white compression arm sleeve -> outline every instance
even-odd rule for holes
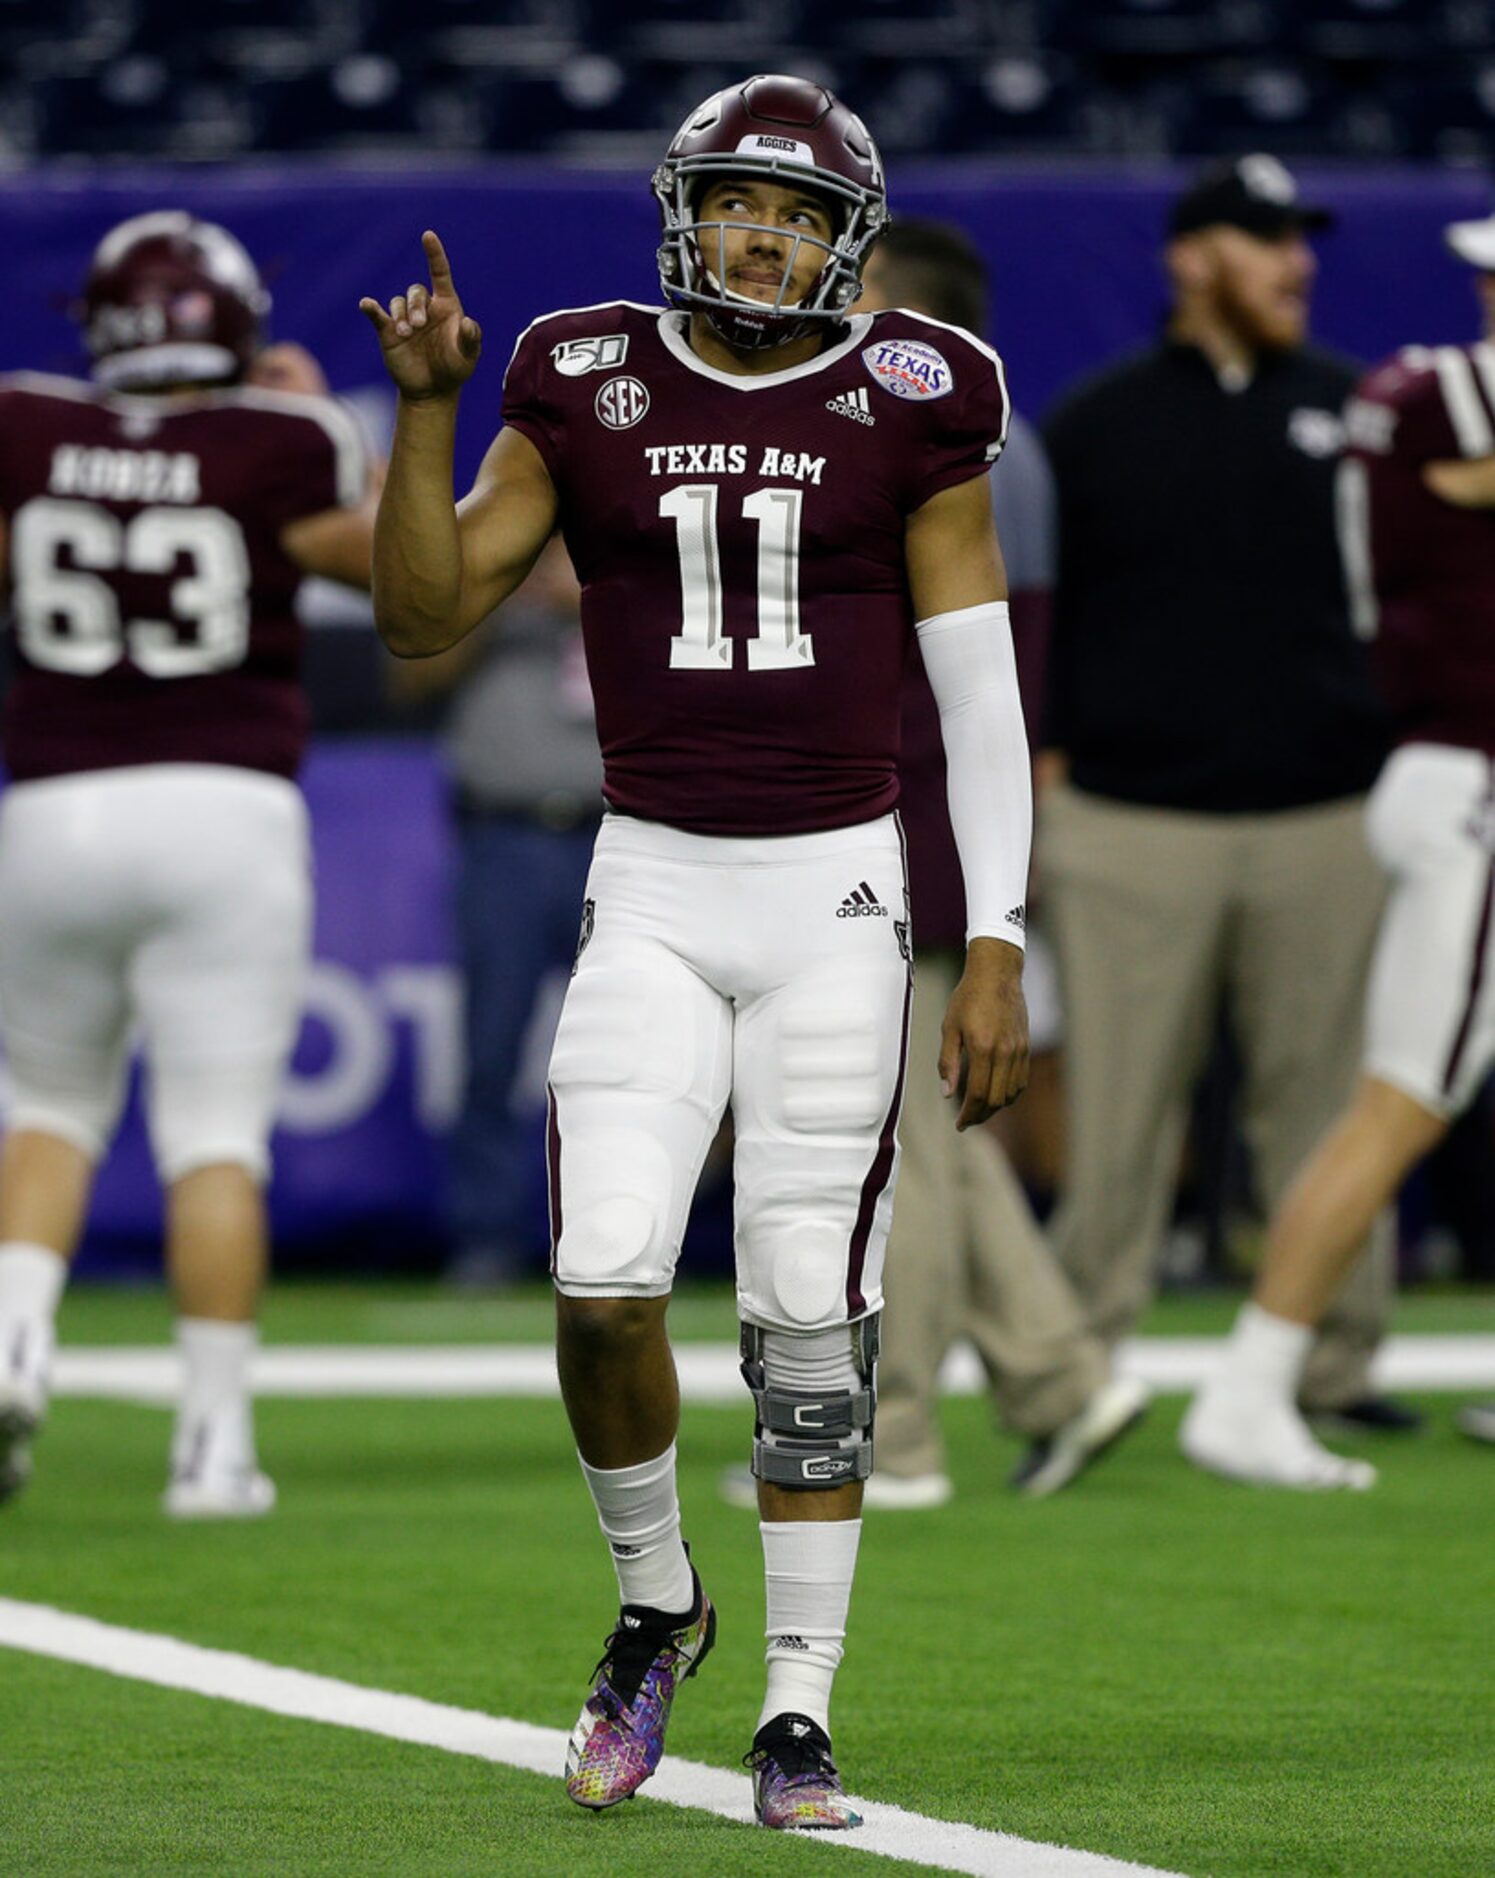
[[[939,710],[947,767],[948,805],[964,879],[968,938],[996,937],[1021,948],[1025,945],[1025,905],[1032,830],[1032,787],[1030,765],[1007,602],[984,604],[934,616],[916,626],[922,660]]]

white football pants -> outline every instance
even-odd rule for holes
[[[550,1157],[553,1265],[557,1287],[568,1296],[663,1296],[670,1291],[694,1188],[728,1102],[734,1128],[738,1310],[746,1321],[795,1333],[833,1327],[880,1309],[882,1266],[897,1166],[896,1126],[904,1079],[910,967],[902,836],[892,815],[845,830],[774,838],[710,838],[623,816],[608,816],[599,835],[588,883],[582,942],[551,1059]]]
[[[1366,1070],[1407,1093],[1434,1115],[1454,1117],[1472,1100],[1495,1060],[1495,762],[1476,751],[1416,742],[1394,752],[1372,793],[1367,810],[1367,833],[1372,850],[1393,881],[1378,937],[1368,992]]]
[[[132,1034],[139,1027],[147,1061],[149,1122],[155,1160],[164,1183],[221,1160],[243,1165],[262,1179],[269,1169],[267,1144],[286,1059],[295,1039],[309,947],[312,902],[307,815],[299,790],[282,778],[230,766],[175,764],[123,768],[15,784],[0,799],[0,1023],[14,1087],[8,1126],[56,1134],[98,1158],[117,1125]]]

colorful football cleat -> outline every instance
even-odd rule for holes
[[[773,1718],[759,1729],[745,1763],[752,1771],[756,1817],[763,1826],[779,1830],[844,1830],[859,1827],[863,1822],[846,1797],[832,1755],[829,1738],[816,1723],[803,1715],[788,1713]]]
[[[569,1741],[566,1762],[566,1792],[577,1804],[600,1811],[630,1797],[654,1773],[661,1759],[672,1704],[679,1682],[695,1674],[715,1641],[716,1613],[693,1572],[696,1595],[692,1611],[684,1621],[645,1607],[624,1606],[594,1673],[593,1686]]]

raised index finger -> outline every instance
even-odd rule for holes
[[[434,293],[455,292],[450,265],[443,245],[438,235],[432,229],[423,232],[422,243],[428,264]]]

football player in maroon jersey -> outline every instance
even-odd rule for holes
[[[1364,1072],[1351,1103],[1315,1151],[1272,1222],[1263,1272],[1239,1318],[1226,1360],[1192,1405],[1180,1432],[1184,1452],[1201,1466],[1235,1478],[1302,1489],[1367,1488],[1377,1478],[1370,1464],[1331,1453],[1313,1437],[1294,1404],[1305,1350],[1375,1217],[1473,1099],[1495,1063],[1495,494],[1495,222],[1494,218],[1449,227],[1448,245],[1476,269],[1485,336],[1472,346],[1407,347],[1367,374],[1346,409],[1347,448],[1338,489],[1344,554],[1358,625],[1373,644],[1378,677],[1398,723],[1398,744],[1368,802],[1366,835],[1392,881],[1368,991]],[[1495,1414],[1474,1407],[1459,1424],[1478,1439],[1495,1439]]]
[[[659,1763],[672,1696],[710,1650],[716,1616],[682,1544],[675,1484],[678,1389],[664,1319],[693,1186],[727,1104],[734,1119],[738,1289],[767,1581],[768,1686],[752,1750],[757,1816],[768,1827],[855,1826],[830,1750],[828,1701],[843,1642],[871,1446],[881,1265],[891,1209],[909,991],[905,874],[894,808],[902,661],[915,630],[943,717],[970,932],[966,966],[944,1022],[939,1071],[963,1129],[1012,1101],[1026,1082],[1026,1023],[1020,981],[1030,810],[1028,769],[1000,560],[984,478],[1006,435],[1007,401],[998,357],[963,331],[910,313],[855,314],[861,267],[887,213],[880,158],[861,121],[817,84],[763,75],[719,93],[689,115],[655,175],[664,307],[618,302],[541,318],[518,341],[505,382],[504,421],[468,497],[452,507],[452,443],[458,393],[481,348],[436,235],[423,238],[432,278],[390,302],[363,301],[400,394],[395,447],[376,532],[375,617],[391,650],[415,658],[447,648],[511,593],[559,526],[582,584],[583,628],[604,761],[606,810],[587,890],[577,962],[551,1061],[550,1170],[560,1378],[585,1473],[616,1568],[623,1607],[569,1746],[567,1792],[594,1809],[626,1799]]]
[[[133,1029],[144,1035],[152,1148],[166,1194],[167,1254],[185,1370],[164,1507],[175,1517],[253,1516],[270,1510],[275,1490],[256,1464],[248,1373],[267,1252],[263,1192],[279,1079],[297,1027],[311,912],[306,816],[294,779],[307,733],[294,594],[306,573],[368,586],[373,520],[365,456],[354,423],[328,398],[249,388],[268,300],[250,258],[228,231],[174,210],[133,218],[106,235],[94,257],[82,307],[93,383],[26,374],[0,379],[0,547],[15,630],[15,673],[7,701],[3,749],[12,780],[0,807],[0,1020],[14,1088],[0,1170],[0,1499],[23,1485],[46,1400],[55,1311],[87,1208],[94,1170],[116,1124]],[[264,363],[282,381],[316,382],[308,355],[282,348]]]

